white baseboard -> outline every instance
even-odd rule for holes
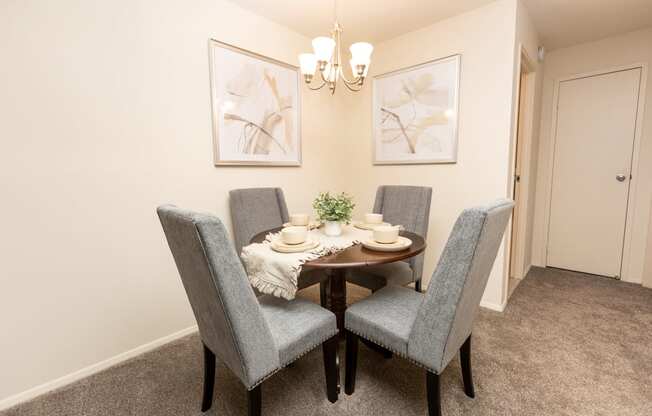
[[[501,304],[497,304],[492,302],[481,301],[480,306],[484,308],[499,312],[504,312],[504,311],[506,307],[506,303]]]
[[[197,331],[197,325],[195,325],[160,338],[109,358],[53,380],[47,382],[22,392],[0,400],[0,411],[26,401],[53,390],[84,378],[113,366],[134,357],[154,349],[175,340]]]

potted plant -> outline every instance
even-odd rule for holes
[[[339,236],[342,232],[342,223],[348,224],[351,220],[353,208],[355,207],[352,198],[345,193],[341,193],[338,195],[332,195],[328,192],[320,193],[313,203],[314,208],[320,221],[324,222],[324,231],[327,236]]]

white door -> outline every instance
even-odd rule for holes
[[[547,254],[547,262],[549,266],[613,277],[620,275],[636,120],[641,72],[638,68],[560,82],[558,97],[557,121]]]

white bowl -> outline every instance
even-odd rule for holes
[[[290,214],[289,218],[290,220],[290,224],[293,226],[307,226],[309,223],[309,214],[298,213],[296,214]]]
[[[372,213],[368,213],[364,215],[364,222],[367,224],[379,224],[383,222],[383,215],[381,214]]]
[[[400,226],[378,226],[373,229],[373,238],[375,242],[386,244],[395,243],[398,239]]]
[[[300,244],[305,242],[307,237],[307,227],[303,226],[291,226],[284,228],[281,232],[281,240],[283,243],[292,245],[295,244]]]

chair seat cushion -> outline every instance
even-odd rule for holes
[[[337,333],[336,319],[333,313],[312,302],[298,298],[291,301],[268,295],[264,295],[258,298],[262,312],[270,329],[275,343],[279,351],[279,358],[282,366],[290,363],[317,346]]]
[[[368,297],[350,306],[347,310],[345,316],[345,328],[357,334],[362,337],[403,355],[407,355],[408,339],[420,305],[423,299],[423,295],[410,289],[396,286],[387,286]]]
[[[353,283],[374,291],[388,285],[400,286],[404,286],[414,281],[412,269],[408,263],[403,261],[398,261],[391,263],[364,267],[353,269],[347,272],[346,278],[348,282]]]

